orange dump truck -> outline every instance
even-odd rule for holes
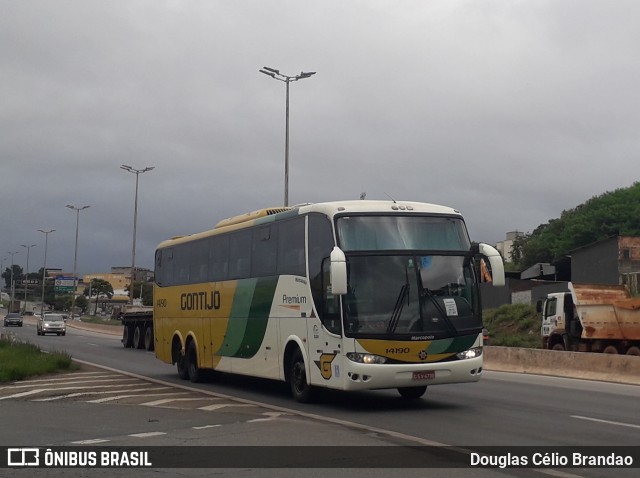
[[[634,298],[623,285],[576,284],[569,282],[569,292],[554,293],[548,294],[544,302],[539,303],[538,311],[542,313],[542,326],[541,330],[544,349],[597,352],[616,354],[640,355],[640,298]]]

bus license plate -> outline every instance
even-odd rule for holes
[[[435,379],[435,371],[417,371],[413,372],[412,380],[430,380]]]

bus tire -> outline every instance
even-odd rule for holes
[[[427,386],[416,386],[412,387],[401,387],[397,389],[402,398],[407,399],[413,400],[421,398],[425,393],[427,389]]]
[[[153,351],[154,349],[154,344],[153,327],[150,325],[145,328],[144,339],[144,348],[148,351]]]
[[[561,343],[557,343],[553,345],[552,350],[559,351],[565,351],[565,348],[563,344]]]
[[[307,380],[305,364],[304,359],[300,350],[297,347],[291,356],[288,369],[288,380],[293,398],[300,403],[309,403],[312,398],[312,389]]]
[[[186,359],[184,356],[180,354],[177,359],[176,362],[177,370],[179,377],[183,380],[187,380],[190,378],[189,375],[188,368],[186,364]]]
[[[141,325],[136,325],[134,330],[133,337],[133,348],[138,349],[142,349],[144,346],[143,337],[144,339],[144,332]]]
[[[129,349],[132,345],[132,338],[131,327],[128,325],[124,325],[123,330],[123,335],[122,342],[124,347]]]
[[[201,381],[202,376],[201,369],[198,367],[197,352],[196,346],[193,340],[189,345],[187,350],[186,359],[186,367],[188,371],[188,375],[191,382],[196,383]]]
[[[640,347],[636,346],[632,346],[627,350],[626,355],[635,356],[640,356]]]

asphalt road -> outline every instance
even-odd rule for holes
[[[156,360],[153,353],[123,348],[117,336],[69,328],[66,337],[49,336],[37,337],[33,323],[26,322],[24,328],[11,328],[12,332],[46,349],[68,351],[74,358],[151,379],[154,383],[165,382],[187,391],[250,406],[256,410],[228,407],[224,415],[215,414],[217,422],[223,418],[228,421],[219,437],[232,441],[236,436],[241,444],[326,445],[339,444],[372,446],[394,444],[473,446],[605,446],[640,445],[640,417],[638,410],[640,387],[591,381],[493,372],[486,372],[482,380],[474,384],[433,386],[421,401],[406,403],[393,390],[350,394],[326,391],[315,404],[299,404],[290,399],[287,387],[280,383],[217,374],[205,383],[193,384],[179,380],[175,368]],[[17,428],[41,432],[37,425],[46,415],[48,408],[31,408],[51,406],[70,424],[68,417],[91,413],[96,407],[78,402],[42,405],[26,400],[6,400],[0,403],[0,415],[5,425],[9,410],[13,426],[1,430]],[[211,424],[203,423],[201,410],[191,410],[167,408],[153,408],[162,418],[147,423],[152,430],[157,423],[170,423],[178,417],[183,426],[169,425],[169,429],[181,430],[177,436],[147,436],[146,444],[149,439],[180,446],[187,444],[212,444],[212,435],[202,432]],[[141,421],[140,405],[117,405],[105,404],[95,422],[115,427],[105,431],[104,436],[114,437],[110,444],[129,443],[130,435],[151,433],[133,426]],[[454,470],[442,470],[437,476],[539,476],[548,470]],[[553,476],[612,476],[606,469],[564,469]],[[68,437],[52,432],[49,443],[67,443],[83,434],[71,429]],[[616,476],[637,476],[637,470],[616,470]],[[8,445],[12,435],[0,430],[1,442]],[[100,439],[101,434],[91,435],[85,430],[85,440]],[[247,427],[246,433],[231,431],[230,426]],[[24,444],[38,436],[34,435],[19,441]],[[69,425],[50,429],[67,430]],[[388,471],[380,476],[391,476]]]

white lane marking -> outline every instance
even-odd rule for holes
[[[19,398],[25,396],[31,395],[44,392],[51,392],[67,390],[80,390],[85,389],[108,388],[121,387],[124,385],[116,384],[110,385],[83,386],[56,387],[54,388],[48,388],[36,389],[11,395],[0,397],[0,400],[4,400],[12,398]]]
[[[76,381],[74,380],[68,380],[64,382],[56,383],[51,383],[50,381],[46,381],[37,385],[43,386],[47,385],[51,386],[66,385],[89,383],[95,384],[111,382],[129,382],[137,380],[133,378],[121,378],[117,379],[115,378],[113,379],[81,380]],[[30,387],[35,384],[21,384],[19,385],[14,385],[4,388],[7,389],[21,389]]]
[[[27,380],[21,380],[17,382],[13,382],[14,385],[33,383],[37,383],[59,381],[72,380],[76,378],[90,378],[89,375],[96,376],[100,378],[105,378],[118,377],[119,375],[106,372],[73,372],[60,378],[37,379]],[[82,377],[78,376],[82,375]]]
[[[141,397],[150,396],[177,395],[181,395],[189,392],[164,392],[166,393],[146,394],[129,394],[103,398],[94,400],[87,401],[86,403],[103,403],[117,400],[127,398]]]
[[[105,439],[88,439],[90,440],[85,440],[70,442],[73,444],[84,445],[88,445],[102,443],[108,442],[111,440]]]
[[[265,418],[260,418],[249,420],[246,422],[249,423],[260,422],[271,421],[277,418],[282,415],[286,415],[285,413],[275,412],[267,412],[262,414],[266,416]]]
[[[220,427],[223,425],[217,424],[213,425],[208,425],[192,427],[192,429],[197,430],[201,430],[211,428]]]
[[[157,388],[146,388],[123,390],[91,391],[93,392],[81,392],[55,396],[31,400],[37,402],[43,402],[52,401],[69,398],[73,398],[82,396],[97,395],[104,395],[118,393],[144,392],[165,390],[171,387],[159,387]]]
[[[572,415],[571,418],[581,419],[582,420],[591,421],[613,425],[640,429],[640,425],[626,423],[606,420],[588,417]]]
[[[164,432],[147,432],[145,433],[131,434],[127,436],[139,438],[144,438],[156,436],[166,435],[168,433]]]
[[[26,396],[37,394],[47,390],[48,389],[35,389],[33,390],[32,390],[15,394],[3,397],[0,397],[0,400],[2,400],[14,398],[20,398]]]
[[[202,401],[211,400],[207,397],[200,397],[196,398],[167,398],[139,404],[137,405],[150,406],[157,406],[176,401]]]
[[[200,407],[198,408],[199,410],[210,411],[216,410],[227,407],[255,407],[254,405],[250,404],[228,403],[224,403],[226,404],[217,404],[206,406]]]

